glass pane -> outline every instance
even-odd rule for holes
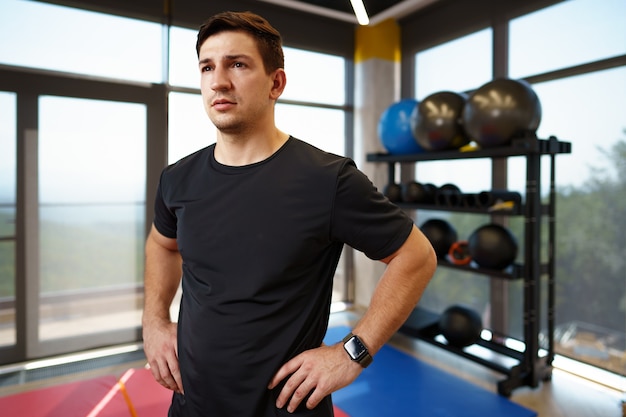
[[[15,241],[6,241],[0,240],[0,347],[14,345],[16,342],[16,330],[15,289]],[[0,212],[0,219],[2,215]],[[0,360],[0,363],[4,362]]]
[[[170,31],[169,64],[169,83],[174,86],[179,86],[193,88],[200,88],[200,73],[198,67],[198,59],[195,48],[197,36],[197,30],[187,29],[173,26]]]
[[[492,79],[492,30],[488,28],[423,51],[416,54],[415,97],[420,100],[435,92],[444,91],[462,92],[475,89]]]
[[[16,110],[16,93],[0,92],[0,149],[3,149],[0,153],[0,210],[14,210],[16,199]],[[10,220],[0,223],[0,237],[5,236],[13,236],[15,232],[14,216]]]
[[[626,26],[623,21],[626,14],[626,3],[622,0],[570,0],[510,21],[510,36],[509,73],[514,79],[620,55],[626,54]]]
[[[31,1],[13,0],[3,0],[0,4],[0,39],[5,39],[0,44],[0,61],[4,64],[137,81],[152,82],[161,82],[163,78],[162,71],[162,26],[158,24]]]
[[[542,119],[537,133],[539,137],[546,138],[553,135],[564,141],[572,142],[572,153],[558,156],[556,182],[562,188],[581,185],[590,178],[596,169],[607,169],[614,179],[618,172],[609,168],[605,153],[617,141],[625,137],[626,117],[623,110],[626,105],[626,96],[614,92],[626,90],[626,68],[618,68],[532,85],[540,100],[542,108]],[[509,166],[509,184],[515,184],[515,189],[524,190],[524,177],[515,173],[524,172],[523,161],[513,157]],[[543,191],[547,192],[547,174],[542,181]],[[544,174],[548,173],[549,166],[545,162],[541,169]],[[585,121],[581,123],[572,123],[572,120]]]
[[[345,155],[345,112],[341,110],[282,104],[278,103],[276,107],[276,118],[279,129],[291,135],[309,143],[323,150],[339,155]]]
[[[626,91],[626,68],[624,67],[533,85],[542,103],[544,117],[539,130],[540,136],[545,137],[551,134],[572,143],[572,154],[556,156],[557,205],[556,210],[556,295],[556,352],[625,375],[623,360],[626,349],[626,284],[624,248],[624,231],[626,227],[626,128],[626,96],[615,92]],[[547,179],[542,179],[543,194],[548,192]]]
[[[181,158],[209,145],[216,142],[216,130],[205,112],[200,94],[190,94],[173,92],[169,94],[169,122],[168,133],[169,137],[168,142],[168,163],[173,163]]]
[[[0,153],[0,346],[14,345],[16,341],[15,312],[15,238],[16,194],[16,99],[15,93],[0,92],[0,149],[3,149]]]
[[[342,57],[285,47],[284,51],[285,59],[285,69],[287,76],[287,85],[281,98],[293,100],[339,105],[345,104],[345,61]]]
[[[415,76],[416,96],[421,100],[433,93],[443,91],[464,92],[478,87],[491,79],[492,69],[492,32],[490,28],[459,38],[416,54],[416,72]],[[421,163],[417,166],[417,181],[424,183],[429,183],[439,187],[445,184],[454,184],[464,193],[475,193],[491,189],[491,162],[486,160],[456,160]]]
[[[419,183],[429,183],[439,187],[446,184],[454,184],[464,193],[477,193],[491,189],[491,182],[492,178],[491,169],[491,161],[480,159],[475,160],[458,160],[450,161],[420,162],[416,169]]]
[[[146,106],[141,104],[45,96],[40,98],[39,143],[40,310],[39,337],[43,340],[140,326],[143,259],[143,243],[145,236],[146,130]]]

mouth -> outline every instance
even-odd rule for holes
[[[227,99],[221,98],[222,99],[217,99],[212,101],[211,104],[211,106],[215,107],[224,106],[233,105],[236,103]]]

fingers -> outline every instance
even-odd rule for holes
[[[270,389],[275,388],[281,381],[286,380],[276,400],[276,408],[282,408],[286,406],[288,412],[293,413],[301,404],[305,404],[308,409],[313,409],[327,396],[338,389],[349,384],[359,375],[362,369],[359,365],[350,361],[341,347],[337,345],[332,347],[322,347],[304,352],[294,358],[281,367],[269,384]]]
[[[149,328],[144,325],[144,350],[148,359],[150,369],[153,376],[158,383],[167,388],[182,394],[184,393],[178,359],[176,337],[176,327],[175,323],[169,323],[164,326],[154,326]]]
[[[149,365],[152,374],[156,381],[164,387],[177,392],[183,394],[182,380],[177,359],[175,358],[167,360],[163,359],[155,361]]]
[[[289,413],[293,413],[304,403],[308,409],[312,409],[316,407],[322,399],[331,393],[331,390],[325,390],[322,386],[322,381],[316,374],[302,368],[299,368],[286,382],[277,399],[276,404],[276,408],[282,408],[286,406]]]
[[[174,379],[176,386],[174,390],[175,391],[181,394],[184,394],[183,384],[182,383],[182,378],[178,364],[178,361],[176,361],[175,366],[171,366],[170,368],[170,372],[172,376]]]
[[[286,363],[279,369],[268,385],[268,389],[273,389],[283,380],[288,376],[292,374],[300,367],[301,363],[300,357],[297,356]]]
[[[287,404],[287,411],[291,413],[295,411],[302,401],[315,387],[311,382],[307,380],[307,376],[302,372],[296,372],[287,380],[276,401],[276,408],[284,408]]]
[[[301,368],[303,364],[302,354],[284,364],[275,375],[267,388],[273,389],[282,381],[289,376],[277,398],[276,403],[276,407],[280,409],[289,403],[287,409],[291,414],[298,407],[302,400],[315,386],[309,381],[305,383],[308,374]]]

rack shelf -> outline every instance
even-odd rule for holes
[[[458,206],[448,206],[433,204],[423,204],[398,202],[396,205],[401,208],[407,209],[420,210],[445,211],[452,212],[482,214],[495,214],[509,216],[518,216],[523,214],[523,206],[517,205],[510,210],[506,209],[489,210],[485,208],[475,207],[468,207],[460,205]]]
[[[470,272],[487,275],[491,277],[494,277],[512,280],[523,278],[524,265],[518,264],[514,264],[502,270],[498,270],[483,268],[473,263],[466,265],[457,265],[442,259],[438,259],[438,266]]]
[[[509,397],[515,388],[524,385],[533,385],[533,372],[527,370],[525,366],[525,353],[507,346],[497,341],[498,337],[493,337],[489,339],[481,338],[476,344],[466,348],[460,348],[447,344],[439,329],[438,323],[440,315],[418,307],[412,313],[400,329],[399,332],[408,336],[420,339],[438,347],[478,363],[488,368],[507,376],[508,378],[498,382],[497,388],[500,395]],[[551,357],[547,351],[541,351],[535,362],[538,366],[536,370],[540,380],[549,380],[551,376]]]
[[[451,206],[434,204],[397,203],[399,207],[409,210],[430,210],[491,215],[498,219],[504,216],[524,216],[523,263],[514,264],[503,270],[493,270],[480,267],[473,262],[468,265],[457,265],[440,258],[437,266],[483,275],[491,279],[524,280],[523,319],[523,340],[518,341],[524,348],[519,350],[511,349],[500,342],[508,336],[502,334],[490,340],[480,339],[477,343],[466,348],[461,348],[449,345],[441,334],[438,325],[439,315],[417,307],[401,328],[401,333],[418,338],[504,374],[506,378],[498,382],[498,393],[508,397],[515,388],[523,386],[537,387],[540,381],[550,379],[554,354],[554,315],[555,293],[554,273],[555,269],[554,251],[555,233],[555,155],[571,153],[571,143],[560,141],[554,136],[544,139],[529,136],[512,140],[509,146],[465,151],[454,150],[403,155],[393,155],[381,153],[367,154],[367,161],[388,164],[389,183],[395,182],[395,164],[479,158],[498,158],[523,157],[526,161],[526,179],[525,202],[514,205],[510,210],[491,210],[485,207]],[[548,203],[541,203],[541,158],[546,155],[550,158],[550,186]],[[546,349],[539,346],[541,312],[544,307],[547,311]],[[543,218],[548,220],[548,239],[542,239],[540,226]],[[549,259],[544,263],[540,263],[541,245],[548,245]],[[547,275],[547,297],[541,297],[541,278]],[[480,355],[480,349],[490,354]]]
[[[491,210],[484,208],[460,206],[446,206],[434,204],[411,203],[397,202],[396,205],[401,208],[411,210],[421,210],[440,211],[455,212],[471,214],[482,214],[508,216],[520,216],[524,214],[525,210],[524,205],[517,205],[510,209],[503,209]],[[548,215],[550,209],[550,205],[541,205],[540,207],[542,215]]]
[[[372,162],[408,162],[435,161],[459,159],[484,158],[512,157],[517,156],[526,156],[536,154],[545,155],[550,154],[571,153],[571,143],[559,141],[556,137],[552,136],[547,139],[539,139],[532,137],[521,138],[512,140],[510,146],[488,148],[466,151],[452,150],[433,152],[426,152],[414,154],[397,155],[393,155],[385,153],[372,153],[367,155],[367,161]]]

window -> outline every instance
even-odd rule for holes
[[[0,346],[3,352],[0,362],[29,359],[35,356],[70,352],[80,349],[136,340],[142,305],[143,246],[146,226],[146,132],[150,83],[163,83],[163,25],[33,1],[7,0],[0,2],[0,36],[11,41],[0,42],[0,65],[22,67],[23,76],[10,85],[5,78],[1,88],[15,93],[0,93],[0,297]],[[50,87],[68,90],[67,96],[75,94],[74,86],[80,88],[80,95],[91,99],[47,95]],[[28,149],[16,156],[15,137],[25,138],[22,142]],[[21,198],[23,212],[16,212],[16,197],[6,193],[12,188]],[[30,293],[15,290],[26,287],[39,289],[39,296],[33,299]],[[107,96],[119,97],[119,101],[100,101],[104,84]],[[11,133],[17,120],[25,121],[23,132]],[[15,305],[29,309],[33,314],[15,311]],[[3,73],[14,74],[20,70],[2,68]],[[15,325],[15,314],[26,318]],[[19,339],[27,341],[19,346],[12,346]],[[106,83],[99,77],[118,81]]]
[[[416,54],[415,93],[418,101],[436,92],[449,91],[460,93],[477,88],[492,78],[492,29],[485,29]],[[421,306],[434,311],[441,311],[453,304],[460,303],[470,306],[482,315],[489,312],[489,281],[483,277],[472,278],[463,273],[449,269],[440,268],[431,282],[420,302]],[[491,189],[492,173],[490,160],[467,160],[420,162],[416,167],[417,172],[416,179],[422,183],[429,183],[439,187],[448,184],[454,184],[464,193],[475,193]],[[441,212],[427,212],[418,213],[417,226],[421,225],[428,220],[435,217],[448,221],[457,230],[458,240],[466,240],[475,228],[489,221],[488,216],[472,216]]]
[[[415,92],[418,102],[431,94],[442,91],[450,91],[460,93],[478,88],[491,79],[492,69],[492,29],[486,29],[429,49],[416,54]],[[418,167],[420,182],[429,183],[439,186],[449,183],[454,183],[464,192],[478,192],[491,189],[491,169],[489,163],[484,161],[456,161],[454,162],[437,162],[422,164]]]
[[[572,143],[572,154],[558,157],[556,163],[557,200],[556,215],[557,238],[556,253],[557,259],[556,352],[625,375],[626,371],[620,359],[626,349],[626,288],[624,250],[625,244],[623,232],[626,228],[626,172],[624,168],[626,160],[626,117],[622,111],[626,106],[626,97],[614,91],[626,91],[626,66],[533,85],[540,98],[545,114],[539,130],[539,136],[555,134]],[[542,192],[548,192],[547,180],[543,179]]]
[[[551,72],[589,63],[589,72],[535,83],[533,87],[542,104],[542,119],[537,134],[541,139],[553,135],[572,144],[572,153],[556,157],[556,335],[556,353],[620,374],[626,375],[622,357],[626,348],[626,281],[624,277],[624,238],[626,207],[626,175],[623,168],[626,157],[626,98],[617,92],[626,91],[626,67],[620,66],[611,69],[593,70],[594,62],[626,54],[626,30],[621,17],[626,14],[626,3],[619,1],[594,2],[589,0],[572,0],[511,20],[509,34],[509,77],[547,76]],[[454,54],[445,52],[470,36],[416,54],[416,96],[420,99],[435,91],[473,89],[491,79],[490,64],[494,59],[486,38],[482,47],[466,46]],[[459,300],[482,311],[483,296],[463,280],[446,275],[441,281],[439,273],[422,300],[425,307],[436,309]],[[501,295],[506,298],[507,334],[521,338],[523,290],[522,283],[512,281]],[[525,192],[525,162],[523,158],[509,158],[507,185],[510,190]],[[445,169],[429,171],[421,165],[417,166],[419,177],[431,182],[438,178],[445,178]],[[541,191],[545,197],[549,191],[549,157],[542,160]],[[470,53],[474,56],[484,54],[482,79],[474,74],[473,61],[463,57]],[[472,175],[473,171],[455,164],[447,170],[455,174]],[[460,230],[468,231],[468,225],[452,215],[449,221]],[[514,231],[524,229],[518,218],[512,218],[508,227]],[[455,79],[450,80],[440,74],[457,70]],[[479,184],[480,173],[468,180],[472,184]]]
[[[143,274],[143,244],[145,236],[146,138],[146,107],[142,104],[46,96],[39,99],[39,211],[40,341],[140,326],[141,302],[138,296]]]
[[[341,57],[304,50],[284,47],[285,61],[285,70],[287,74],[287,85],[281,99],[342,106],[346,104],[345,71],[345,59]]]
[[[0,3],[0,38],[6,40],[0,43],[0,62],[4,64],[104,77],[146,82],[163,82],[162,67],[161,39],[162,27],[158,24],[30,1],[16,0],[5,0]],[[5,41],[9,39],[20,41]]]
[[[415,97],[420,100],[433,93],[440,91],[446,91],[461,92],[475,89],[492,79],[492,64],[493,60],[492,43],[492,30],[488,28],[420,52],[416,54]]]
[[[0,147],[3,151],[0,154],[0,207],[4,209],[11,208],[13,211],[16,200],[16,139],[17,135],[16,128],[16,93],[0,92]],[[0,235],[5,236],[11,236],[15,234],[14,221],[14,211],[13,214],[0,224]]]
[[[195,89],[200,87],[200,73],[198,67],[198,59],[195,48],[197,37],[197,30],[193,30],[179,27],[171,27],[169,34],[169,83],[173,86],[186,87]]]
[[[537,134],[543,138],[553,135],[572,144],[572,153],[556,159],[556,281],[557,289],[555,346],[557,353],[622,375],[626,374],[622,360],[626,345],[626,282],[624,278],[623,231],[626,227],[624,198],[626,183],[623,167],[626,160],[626,117],[623,111],[626,105],[626,98],[617,92],[626,91],[626,66],[586,73],[534,84],[533,88],[541,100],[542,118]],[[587,0],[576,0],[561,3],[511,21],[510,38],[510,72],[513,77],[533,75],[583,64],[626,53],[626,31],[621,18],[626,12],[626,3],[619,1],[594,2]],[[521,180],[508,183],[510,188],[522,189]],[[513,160],[508,169],[518,169]],[[541,193],[546,194],[549,190],[544,186]],[[545,177],[541,184],[549,184]]]
[[[548,8],[512,20],[510,24],[509,55],[509,72],[511,77],[520,78],[624,54],[626,54],[626,27],[623,23],[623,18],[626,14],[626,2],[619,0],[605,0],[600,2],[592,0],[575,0],[560,3]]]
[[[14,321],[15,279],[39,286],[39,295],[25,325],[28,343],[36,345],[36,353],[18,347],[17,359],[29,359],[29,355],[54,354],[135,339],[140,322],[146,213],[152,210],[145,203],[146,188],[157,184],[146,184],[148,115],[156,114],[161,102],[150,93],[149,84],[164,83],[168,91],[168,130],[156,130],[150,138],[154,159],[161,162],[166,143],[170,163],[215,141],[215,129],[205,114],[199,92],[199,77],[195,50],[196,30],[173,27],[166,33],[164,25],[34,1],[7,0],[0,2],[0,36],[12,42],[0,42],[0,65],[24,68],[24,80],[33,69],[39,73],[43,92],[19,82],[14,93],[0,92],[0,286],[0,348],[7,351],[17,340],[15,325],[4,326],[6,316]],[[346,61],[343,57],[285,47],[289,84],[277,108],[278,127],[331,152],[345,154],[346,120],[350,120],[346,102]],[[29,207],[39,211],[26,222],[33,232],[26,240],[37,248],[16,254],[22,246],[14,243],[25,236],[16,236],[16,182],[29,200]],[[39,124],[32,138],[36,151],[18,161],[16,155],[17,119]],[[58,87],[85,85],[80,98],[52,94],[44,88],[61,77]],[[333,301],[346,300],[344,269],[339,265]],[[106,84],[116,99],[102,100],[99,77],[122,81]],[[39,176],[17,181],[16,169],[21,163]],[[17,117],[17,99],[26,89],[39,99],[19,101],[25,118]],[[24,259],[33,267],[16,278],[15,259]]]
[[[624,272],[624,248],[626,177],[624,170],[626,159],[626,98],[619,92],[626,91],[626,67],[621,66],[533,84],[542,106],[542,119],[538,131],[538,137],[545,138],[551,135],[572,143],[572,154],[556,157],[556,282],[557,288],[555,348],[557,353],[626,376],[623,359],[626,348],[626,282]],[[596,2],[589,0],[575,0],[562,3],[510,21],[510,73],[512,77],[535,75],[588,63],[626,53],[626,31],[622,16],[626,15],[626,2],[615,0]],[[523,190],[524,184],[515,174],[520,168],[514,161],[509,166],[509,185],[518,190]],[[542,178],[542,194],[548,193],[548,178]]]
[[[181,93],[172,91],[169,95],[168,130],[168,163],[171,164],[186,156],[215,142],[216,130],[205,112],[200,94]]]
[[[278,103],[276,111],[277,126],[282,130],[325,151],[341,155],[345,155],[345,112],[341,110],[306,106],[302,105],[291,105]]]
[[[16,93],[0,92],[0,149],[4,150],[0,154],[0,324],[0,346],[7,346],[15,344],[16,340],[15,315],[15,231],[16,209],[16,132]]]

